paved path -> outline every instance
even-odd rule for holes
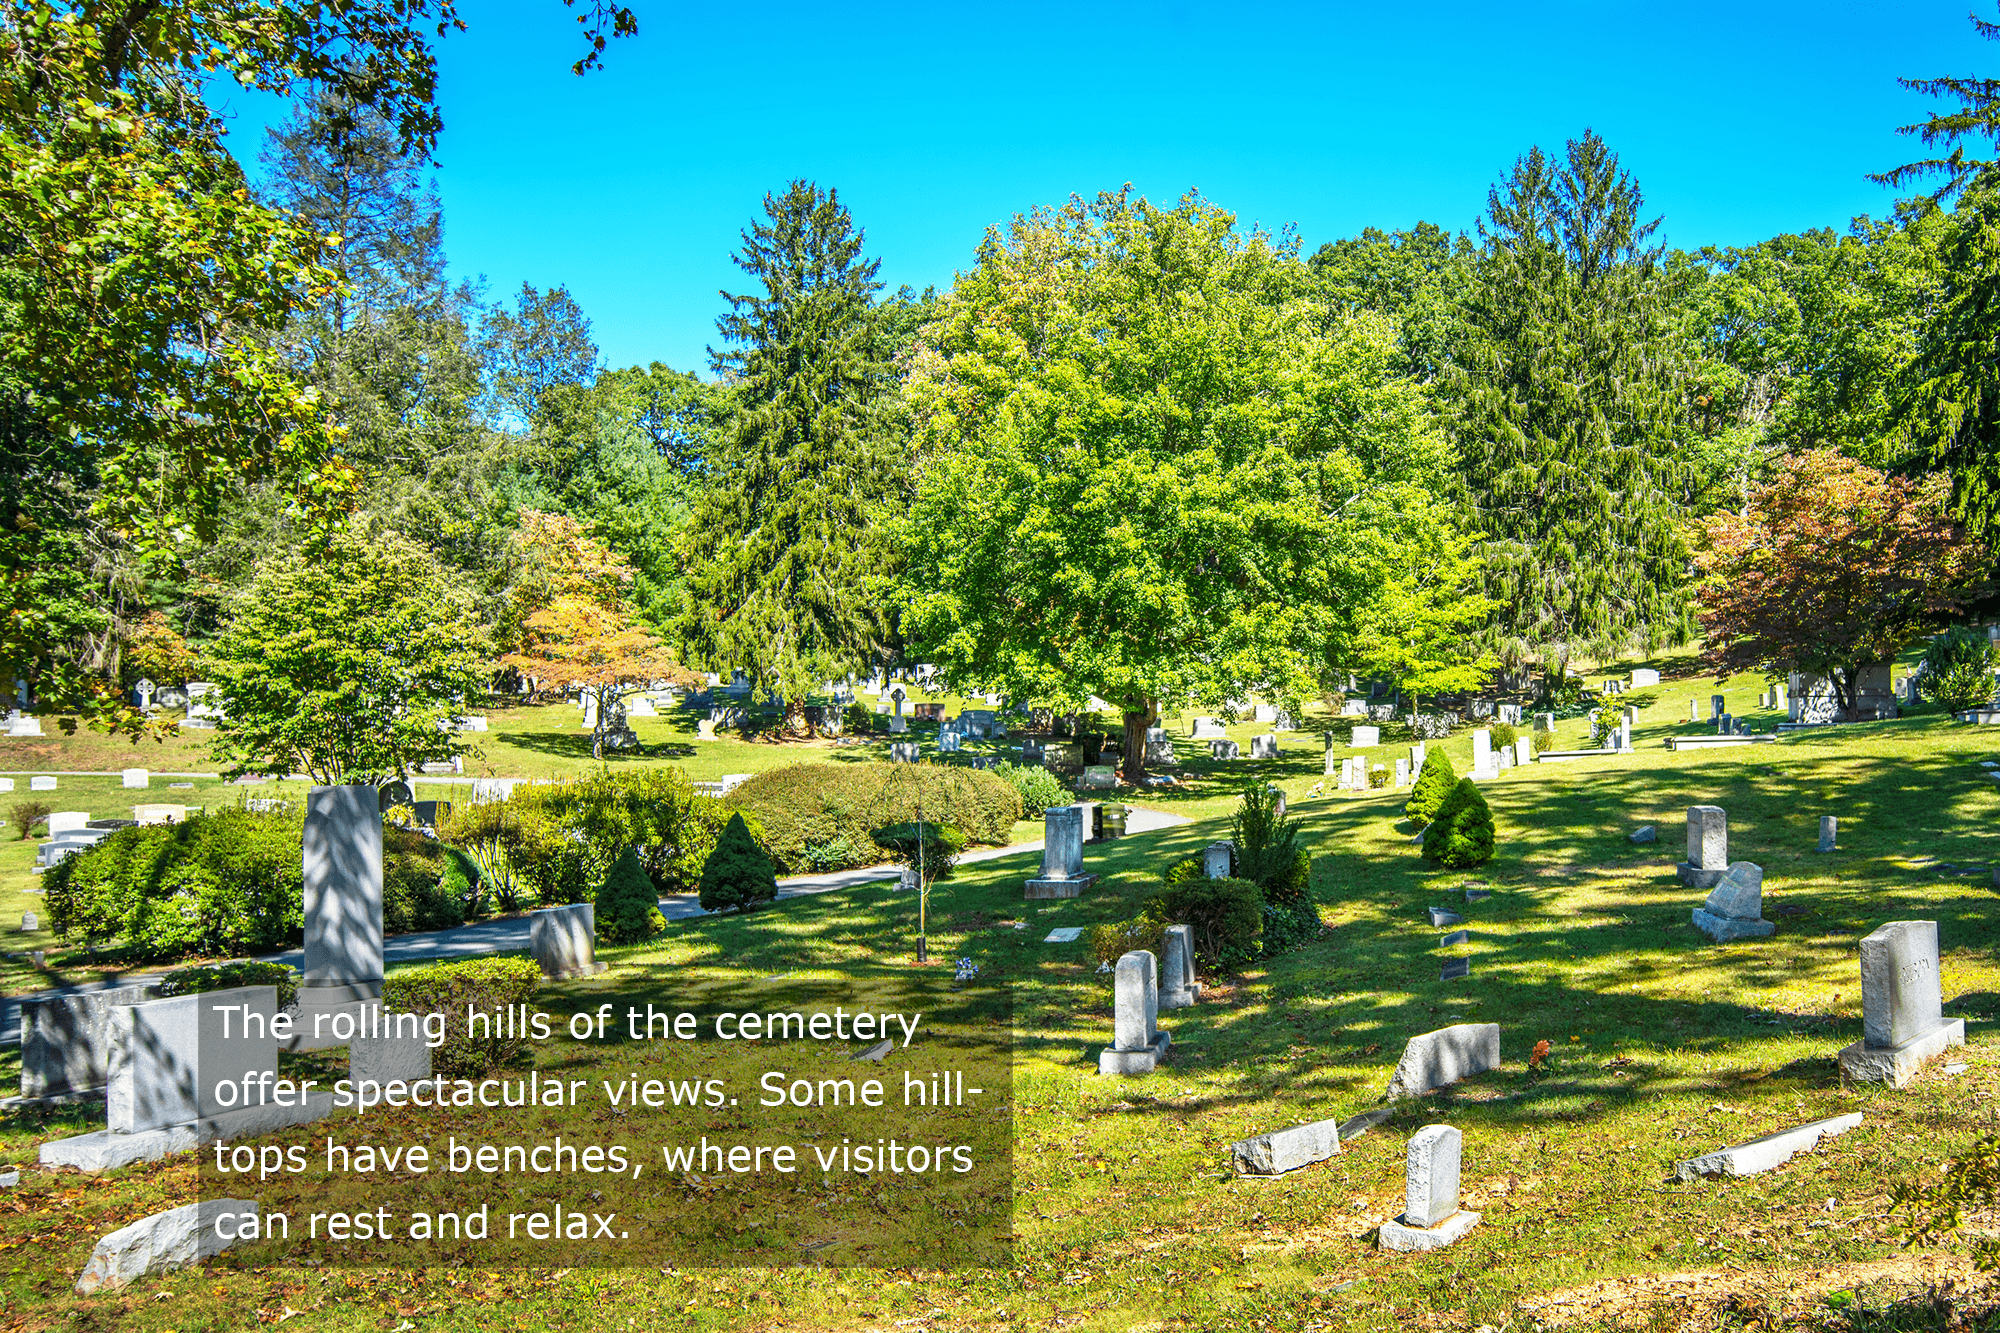
[[[388,964],[457,959],[528,950],[530,923],[527,914],[436,931],[398,935],[384,940],[384,961]],[[791,876],[778,881],[778,898],[785,899],[812,896],[864,883],[898,878],[900,868],[892,863],[820,875]],[[157,980],[161,972],[132,973],[94,986],[49,989],[29,996],[0,999],[0,1044],[20,1042],[20,999]],[[1128,837],[1189,823],[1188,817],[1131,806],[1127,823]],[[1040,840],[1003,847],[982,848],[962,855],[959,864],[974,864],[1040,852],[1044,844]],[[706,915],[695,894],[676,894],[659,900],[660,911],[670,920],[684,920]],[[292,950],[263,958],[303,969],[303,950]]]

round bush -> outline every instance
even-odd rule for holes
[[[635,852],[628,848],[614,861],[597,892],[595,900],[595,924],[598,937],[611,944],[639,943],[665,929],[665,919],[658,909],[658,892]]]
[[[699,901],[704,910],[747,912],[759,904],[775,899],[777,891],[772,863],[752,836],[740,813],[729,821],[701,873]]]
[[[1985,635],[1962,627],[1952,627],[1929,640],[1922,662],[1919,687],[1923,699],[1951,713],[1986,707],[1995,698],[1994,659],[1990,642]]]
[[[732,791],[726,805],[750,819],[758,841],[776,864],[788,870],[848,868],[872,863],[877,855],[870,831],[883,826],[916,820],[920,811],[926,821],[944,822],[962,831],[971,843],[1005,845],[1022,813],[1022,800],[1015,787],[992,772],[936,765],[815,763],[789,766],[759,774]],[[852,855],[844,865],[828,864],[842,846]],[[1069,804],[1072,798],[1065,791],[1059,804]]]
[[[1431,825],[1424,844],[1424,856],[1435,866],[1450,868],[1469,868],[1483,864],[1492,857],[1495,849],[1495,830],[1490,808],[1472,779],[1460,779],[1448,796]]]
[[[1245,879],[1191,879],[1169,888],[1162,897],[1168,923],[1191,925],[1197,956],[1214,969],[1230,968],[1256,958],[1263,921],[1264,895],[1258,885]]]
[[[276,987],[276,1006],[281,1010],[291,1005],[296,998],[300,983],[298,971],[284,964],[258,961],[241,961],[216,966],[192,966],[167,973],[161,980],[160,991],[163,998],[253,986],[270,985]]]
[[[445,1041],[433,1051],[433,1072],[446,1077],[480,1077],[503,1065],[528,1047],[529,1039],[518,1027],[508,1036],[500,1023],[475,1035],[466,1022],[469,1010],[491,1015],[505,1006],[529,1003],[541,981],[540,967],[532,960],[516,957],[494,957],[432,964],[391,974],[384,983],[383,1006],[391,1012],[422,1015],[441,1014],[445,1018]]]
[[[1019,795],[1024,816],[1032,818],[1048,808],[1071,804],[1074,798],[1058,777],[1043,766],[1002,763],[989,770],[1013,787]]]
[[[1431,823],[1458,780],[1451,762],[1440,748],[1428,752],[1405,809],[1406,814],[1413,820],[1421,824]]]

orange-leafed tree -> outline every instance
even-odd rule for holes
[[[679,685],[699,682],[633,614],[628,598],[634,570],[623,558],[590,535],[578,521],[560,514],[524,509],[512,544],[517,566],[505,632],[515,648],[501,659],[551,691],[580,694],[594,702],[593,757],[601,758],[614,707],[629,691],[662,679]]]
[[[1889,661],[1904,647],[1944,626],[1975,594],[1984,554],[1949,515],[1947,478],[1895,478],[1833,451],[1819,450],[1796,455],[1752,497],[1743,514],[1720,513],[1705,521],[1697,559],[1702,578],[1697,608],[1707,643],[1706,659],[1720,677],[1743,670],[1796,671],[1820,674],[1832,683],[1846,716],[1855,716],[1857,686],[1863,669]]]

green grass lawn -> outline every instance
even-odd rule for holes
[[[1076,902],[1023,902],[1032,853],[966,868],[933,898],[931,957],[978,959],[982,985],[1012,990],[1016,1055],[1015,1258],[1009,1267],[958,1272],[842,1268],[505,1271],[244,1267],[229,1259],[86,1301],[68,1293],[98,1235],[191,1194],[195,1173],[186,1159],[88,1180],[31,1169],[36,1143],[89,1126],[102,1108],[0,1117],[0,1157],[30,1167],[0,1215],[0,1328],[236,1329],[281,1318],[297,1329],[1333,1329],[1562,1327],[1627,1317],[1643,1327],[1945,1327],[1914,1294],[1925,1280],[1968,1276],[1961,1259],[1930,1269],[1895,1258],[1902,1228],[1887,1199],[1897,1181],[1925,1177],[1994,1122],[2000,1082],[1994,864],[2000,863],[2000,796],[1978,767],[2000,735],[1930,717],[1804,732],[1768,746],[1670,753],[1660,745],[1714,689],[1699,678],[1646,690],[1635,755],[1516,769],[1483,787],[1500,827],[1500,854],[1475,874],[1429,872],[1390,791],[1300,799],[1322,772],[1317,735],[1291,735],[1280,761],[1199,766],[1191,789],[1145,796],[1195,823],[1087,850],[1100,884]],[[1110,987],[1081,944],[1043,944],[1048,928],[1128,917],[1168,862],[1227,832],[1231,786],[1254,774],[1284,785],[1305,821],[1326,937],[1211,987],[1200,1006],[1162,1016],[1174,1048],[1162,1071],[1140,1080],[1099,1078],[1094,1054],[1110,1037]],[[676,923],[650,945],[607,951],[609,974],[544,990],[549,1009],[585,1008],[605,994],[663,993],[772,977],[884,977],[911,966],[914,903],[884,885],[867,885],[738,917]],[[1834,1054],[1861,1034],[1857,940],[1884,920],[1938,921],[1946,1014],[1970,1020],[1964,1073],[1933,1066],[1905,1091],[1842,1087]],[[1331,1161],[1274,1181],[1236,1181],[1225,1146],[1248,1134],[1376,1107],[1407,1038],[1453,1021],[1499,1022],[1506,1068],[1398,1109]],[[1727,808],[1733,857],[1761,863],[1775,937],[1715,947],[1687,924],[1702,895],[1674,881],[1687,805]],[[1400,1210],[1405,1139],[1432,1121],[1464,1131],[1464,1199],[1485,1221],[1451,1250],[1427,1256],[1385,1254],[1371,1231]],[[1849,1109],[1866,1113],[1864,1126],[1765,1176],[1681,1185],[1668,1177],[1675,1160]],[[1470,978],[1439,982],[1440,944],[1422,909],[1450,903],[1468,918]],[[753,743],[688,761],[700,777],[759,752],[798,753]],[[1761,678],[1729,685],[1731,712],[1752,716]],[[527,753],[561,733],[509,727],[505,743]],[[1820,815],[1840,816],[1840,849],[1815,852]],[[78,783],[74,808],[115,807],[119,795]],[[1527,1056],[1543,1038],[1554,1047],[1546,1072],[1530,1074]],[[1471,749],[1464,732],[1442,745],[1463,770]],[[1461,889],[1476,880],[1496,893],[1468,906]],[[0,873],[12,874],[21,845],[3,843]],[[1627,840],[1642,823],[1660,830],[1651,846]]]

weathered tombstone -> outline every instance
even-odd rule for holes
[[[1041,876],[1026,881],[1025,896],[1029,899],[1073,898],[1095,883],[1097,876],[1082,873],[1083,823],[1084,810],[1079,806],[1071,805],[1045,809],[1045,833]]]
[[[15,790],[14,778],[8,777],[6,778],[0,778],[0,792],[11,793]]]
[[[919,742],[893,742],[890,746],[890,762],[895,763],[915,764],[919,761]]]
[[[1214,718],[1197,716],[1192,719],[1191,739],[1200,740],[1211,740],[1222,738],[1225,734],[1220,721]]]
[[[1434,928],[1448,925],[1461,924],[1464,920],[1462,916],[1447,909],[1431,907],[1427,909],[1431,924]]]
[[[156,688],[154,682],[147,678],[142,678],[133,686],[133,698],[136,705],[143,711],[147,711],[151,709]]]
[[[1660,674],[1656,669],[1646,668],[1635,668],[1631,674],[1631,683],[1634,688],[1657,687],[1661,682]]]
[[[1535,715],[1535,725],[1534,730],[1545,732],[1553,732],[1555,720],[1553,712],[1543,712]]]
[[[1518,704],[1499,704],[1498,709],[1498,720],[1504,724],[1518,727],[1522,720],[1522,707]]]
[[[1533,762],[1532,738],[1527,736],[1518,736],[1513,746],[1514,761],[1517,766],[1526,766]]]
[[[1719,719],[1724,716],[1726,705],[1726,699],[1724,695],[1716,694],[1710,697],[1711,719]]]
[[[1698,710],[1698,699],[1691,697],[1689,701],[1689,719],[1690,723],[1699,721]]]
[[[79,811],[57,811],[49,813],[46,817],[46,831],[51,837],[63,833],[83,829],[90,821],[90,813]]]
[[[258,1201],[224,1198],[203,1200],[158,1212],[100,1238],[73,1289],[79,1296],[117,1290],[148,1276],[170,1272],[197,1264],[236,1244],[256,1239],[261,1235]],[[227,1227],[231,1239],[222,1239],[222,1219],[233,1218]]]
[[[1395,786],[1399,789],[1407,785],[1409,780],[1409,762],[1407,758],[1400,758],[1396,761],[1395,774]]]
[[[1383,1224],[1377,1236],[1383,1249],[1407,1252],[1429,1251],[1450,1245],[1479,1223],[1480,1214],[1459,1208],[1462,1136],[1457,1128],[1436,1123],[1422,1128],[1411,1138],[1406,1155],[1406,1209],[1400,1219]]]
[[[1814,1149],[1823,1139],[1836,1136],[1860,1125],[1864,1118],[1862,1112],[1853,1112],[1771,1134],[1677,1163],[1672,1174],[1676,1180],[1688,1182],[1705,1177],[1742,1177],[1773,1169],[1800,1152]]]
[[[1235,846],[1233,842],[1225,840],[1209,843],[1203,853],[1204,876],[1213,880],[1232,876]]]
[[[1210,754],[1212,759],[1223,760],[1235,760],[1239,758],[1241,753],[1239,743],[1230,739],[1214,739],[1209,741]]]
[[[32,932],[39,929],[39,920],[37,915],[30,911],[24,911],[21,918],[20,931],[25,932]]]
[[[1630,752],[1633,748],[1631,737],[1632,720],[1628,717],[1621,720],[1617,734],[1618,749],[1622,752]]]
[[[1841,1050],[1838,1061],[1845,1076],[1857,1082],[1879,1082],[1902,1088],[1923,1064],[1946,1049],[1965,1045],[1964,1019],[1943,1019],[1938,934],[1935,921],[1899,921],[1886,923],[1860,941],[1864,1039]]]
[[[1494,1023],[1458,1024],[1411,1038],[1391,1078],[1387,1094],[1388,1100],[1419,1096],[1476,1074],[1498,1068],[1501,1062],[1499,1025]]]
[[[1469,978],[1470,973],[1470,960],[1463,958],[1445,960],[1441,967],[1440,980],[1446,981]]]
[[[1718,943],[1741,938],[1765,937],[1775,933],[1775,924],[1761,919],[1761,889],[1763,874],[1761,867],[1747,861],[1731,863],[1702,906],[1693,910],[1692,921],[1695,927]]]
[[[1099,1053],[1099,1074],[1131,1075],[1152,1072],[1170,1045],[1169,1035],[1156,1027],[1159,1003],[1157,961],[1152,952],[1142,950],[1125,953],[1114,968],[1114,1043]]]
[[[1241,1175],[1274,1176],[1328,1159],[1341,1151],[1340,1122],[1334,1118],[1256,1136],[1231,1145],[1231,1156],[1236,1169]]]
[[[1275,722],[1277,718],[1277,711],[1274,705],[1259,703],[1254,706],[1252,721],[1263,723]]]
[[[1410,769],[1413,778],[1421,773],[1427,753],[1426,745],[1420,742],[1410,747],[1409,757]]]
[[[908,720],[899,714],[890,717],[888,730],[892,734],[906,734],[908,730]]]
[[[57,790],[57,778],[53,775],[36,775],[30,777],[30,791],[52,791]]]
[[[531,953],[545,976],[551,979],[566,979],[602,973],[608,965],[596,961],[594,955],[594,904],[577,903],[533,912],[530,919]]]
[[[1277,738],[1274,732],[1252,737],[1252,758],[1257,760],[1274,759],[1278,758]]]
[[[1345,786],[1345,772],[1348,760],[1337,756],[1332,750],[1324,752],[1323,761],[1323,775],[1332,776],[1337,772],[1343,775],[1340,785]]]
[[[126,789],[146,789],[149,785],[149,771],[143,768],[128,768],[121,770],[121,786]]]
[[[158,997],[156,985],[129,985],[112,988],[21,1000],[21,1097],[31,1099],[102,1090],[108,1080],[110,1055],[110,1022],[113,1011]]]
[[[1078,780],[1077,786],[1087,789],[1114,789],[1117,784],[1117,769],[1109,764],[1087,765]]]
[[[1196,979],[1191,926],[1185,924],[1169,925],[1163,935],[1163,967],[1159,1003],[1159,1008],[1170,1009],[1190,1006],[1198,1001],[1202,987]]]
[[[1837,816],[1821,816],[1819,832],[1818,852],[1827,853],[1836,850],[1837,838]]]
[[[937,748],[940,753],[961,753],[962,745],[961,738],[956,729],[940,729],[937,738]]]
[[[1352,745],[1357,748],[1370,748],[1380,744],[1380,729],[1376,725],[1362,726],[1357,725],[1352,730]]]
[[[1473,754],[1472,777],[1477,778],[1486,778],[1492,776],[1496,770],[1494,766],[1490,730],[1481,727],[1472,733]]]
[[[348,1009],[381,996],[383,977],[383,842],[380,803],[376,790],[364,785],[313,787],[308,792],[302,842],[304,922],[304,975],[297,1002],[306,1041],[314,1040],[314,1022],[324,1011]]]
[[[1702,805],[1688,808],[1687,816],[1687,859],[1675,867],[1680,882],[1691,887],[1707,889],[1715,887],[1729,867],[1726,811],[1720,806]]]

